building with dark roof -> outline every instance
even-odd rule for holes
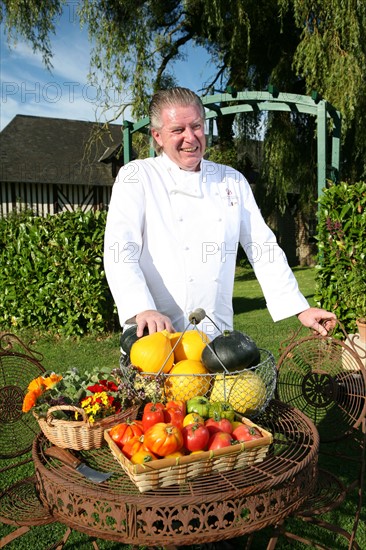
[[[113,156],[113,167],[99,161],[107,149],[115,150],[121,142],[121,125],[110,125],[107,130],[101,124],[81,121],[33,116],[16,115],[0,134],[0,216],[4,216],[15,210],[31,209],[35,214],[43,216],[69,210],[105,209],[109,203],[114,176],[118,169],[118,155]]]

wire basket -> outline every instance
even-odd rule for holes
[[[146,398],[154,399],[158,398],[163,402],[174,400],[182,400],[186,401],[198,395],[208,398],[211,402],[222,401],[228,402],[239,415],[253,419],[264,411],[269,402],[273,398],[276,386],[277,371],[274,356],[270,351],[259,348],[260,358],[257,365],[237,371],[229,371],[223,364],[221,373],[207,373],[207,369],[202,369],[202,373],[189,374],[189,370],[184,374],[164,373],[163,369],[168,358],[174,351],[182,337],[189,327],[198,330],[197,325],[206,315],[203,310],[199,309],[190,315],[190,323],[172,348],[171,352],[162,366],[158,373],[141,373],[130,364],[128,357],[124,357],[121,362],[122,380],[137,392],[144,392]]]
[[[245,467],[263,461],[267,454],[273,439],[271,433],[247,419],[242,417],[241,422],[250,427],[256,427],[260,432],[262,437],[215,450],[202,452],[175,458],[163,458],[142,464],[133,464],[123,453],[110,436],[107,429],[104,435],[114,457],[131,480],[137,487],[141,493],[151,490],[178,484],[184,484],[187,480],[199,476],[217,472],[223,472]]]
[[[136,419],[139,409],[139,405],[133,406],[125,410],[90,424],[84,409],[70,405],[60,405],[49,408],[45,417],[41,417],[34,412],[33,413],[43,433],[51,443],[59,447],[76,450],[87,450],[99,448],[105,443],[104,436],[104,430],[112,428],[116,424],[130,420]],[[63,411],[77,413],[82,419],[78,421],[63,419],[58,419],[53,416],[56,411]]]

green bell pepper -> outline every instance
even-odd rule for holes
[[[186,403],[187,410],[187,414],[193,412],[199,414],[203,418],[209,418],[209,412],[210,402],[206,397],[202,396],[196,396],[193,398],[189,399]]]

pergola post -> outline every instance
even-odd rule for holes
[[[133,128],[133,124],[129,121],[125,120],[123,123],[123,150],[124,154],[123,156],[124,164],[126,164],[132,160],[132,133],[131,129]]]
[[[323,189],[326,187],[327,171],[327,122],[326,101],[322,100],[318,103],[317,118],[317,170],[318,192],[318,200],[323,193]]]

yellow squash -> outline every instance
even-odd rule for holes
[[[131,363],[143,372],[150,373],[157,373],[161,370],[165,373],[169,372],[172,367],[174,360],[170,339],[162,332],[156,332],[143,337],[139,339],[132,345],[130,353],[130,359]],[[163,364],[164,364],[164,368],[162,369]]]
[[[265,384],[259,375],[252,371],[248,370],[239,375],[216,375],[210,399],[210,401],[228,401],[238,414],[249,415],[253,414],[263,406],[266,400],[266,388]]]
[[[204,395],[210,390],[210,377],[207,370],[200,361],[188,360],[182,360],[173,366],[165,383],[165,393],[168,400],[184,400],[186,401],[198,395]]]

